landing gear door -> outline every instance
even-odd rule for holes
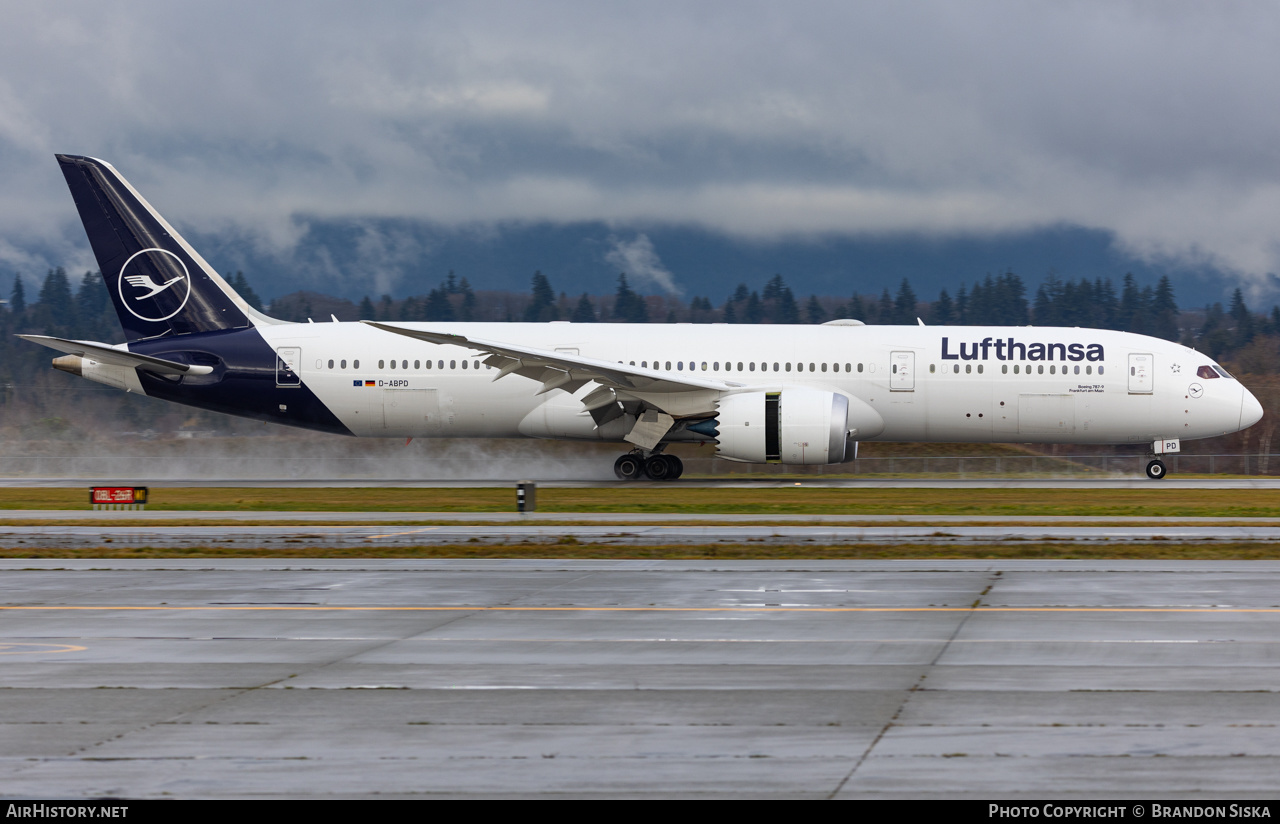
[[[276,386],[281,387],[296,387],[302,384],[298,373],[301,361],[301,347],[280,347],[277,351],[276,374]]]
[[[1129,353],[1128,358],[1128,393],[1133,394],[1148,394],[1153,392],[1153,355],[1146,353]]]
[[[890,387],[891,391],[914,391],[914,383],[915,351],[892,351],[891,356],[891,374]]]

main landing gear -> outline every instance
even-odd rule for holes
[[[653,480],[676,480],[683,472],[683,463],[677,456],[658,453],[652,453],[646,458],[642,452],[636,451],[620,456],[615,462],[614,468],[615,474],[620,480],[636,480],[643,476]]]
[[[1146,473],[1149,478],[1156,480],[1165,478],[1167,474],[1167,469],[1165,464],[1159,459],[1154,459],[1147,464]]]

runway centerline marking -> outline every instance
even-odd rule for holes
[[[1241,613],[1280,614],[1280,607],[1263,608],[1213,607],[987,607],[983,606],[929,607],[815,607],[751,606],[734,607],[582,606],[323,606],[251,605],[217,606],[23,605],[0,605],[0,611],[291,611],[326,612],[649,612],[672,613],[879,613],[1049,613],[1054,614],[1087,613],[1135,614],[1140,613],[1211,613],[1230,614]]]

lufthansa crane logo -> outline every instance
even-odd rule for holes
[[[118,279],[118,292],[123,306],[132,314],[142,320],[155,322],[167,320],[180,312],[190,298],[191,288],[189,272],[184,262],[175,253],[159,248],[148,248],[132,254],[121,268]]]

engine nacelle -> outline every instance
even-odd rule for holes
[[[838,393],[805,387],[783,387],[777,391],[744,392],[721,398],[715,423],[718,434],[717,455],[731,460],[762,463],[771,461],[789,464],[826,464],[842,462],[845,458],[847,441],[851,438],[862,439],[875,437],[883,431],[884,423],[879,414],[863,401]]]

